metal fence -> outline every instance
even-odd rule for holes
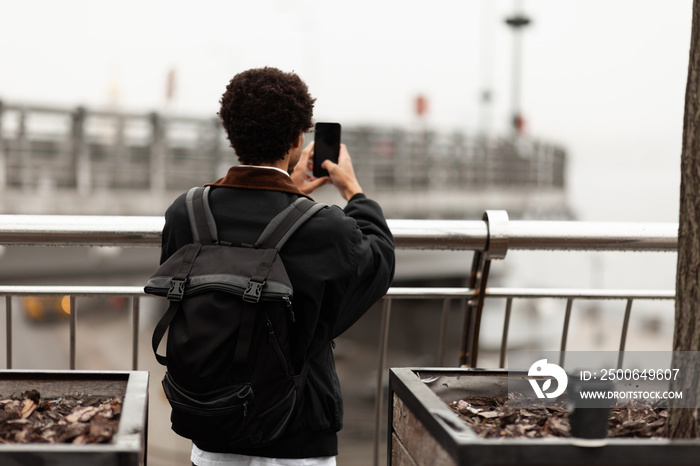
[[[475,366],[478,354],[480,321],[485,299],[498,297],[507,299],[500,360],[504,358],[507,342],[510,311],[514,299],[531,298],[555,298],[567,300],[566,316],[570,314],[573,301],[579,299],[626,299],[630,309],[634,299],[673,299],[673,291],[616,291],[495,289],[487,288],[490,267],[492,260],[504,260],[508,250],[542,250],[675,251],[677,246],[677,225],[664,223],[650,224],[553,221],[510,221],[505,211],[487,211],[480,221],[421,220],[388,220],[399,249],[456,250],[474,251],[468,288],[391,288],[385,300],[390,303],[393,299],[442,299],[446,302],[455,299],[466,299],[461,364]],[[162,217],[72,216],[0,215],[0,245],[65,246],[103,246],[158,247],[163,223]],[[22,295],[70,295],[74,299],[81,296],[123,295],[132,298],[134,303],[134,320],[138,321],[139,298],[145,295],[139,287],[0,287],[0,295],[6,296],[7,307],[12,305],[8,297]],[[8,367],[11,367],[11,325],[7,325]],[[561,338],[561,348],[566,349],[568,317]],[[621,335],[620,350],[625,349],[626,331]],[[75,355],[72,351],[71,367],[75,367]],[[625,329],[630,317],[627,311]],[[75,337],[71,334],[72,349]],[[438,340],[444,343],[444,334]]]
[[[226,168],[235,164],[236,158],[215,116],[208,118],[76,108],[0,103],[0,189],[76,189],[84,194],[98,190],[182,190],[219,177]],[[542,141],[506,138],[488,139],[459,132],[439,132],[432,130],[407,130],[372,127],[344,127],[342,140],[351,148],[357,172],[369,191],[441,190],[488,187],[563,190],[566,153],[560,146]]]
[[[633,303],[639,300],[674,300],[674,290],[606,290],[491,288],[487,286],[492,261],[504,261],[509,250],[521,250],[675,252],[677,248],[677,224],[648,224],[547,221],[510,221],[505,211],[487,211],[479,221],[422,220],[388,220],[398,249],[429,250],[458,250],[474,252],[468,286],[449,288],[391,288],[383,300],[377,376],[375,422],[375,465],[378,461],[384,384],[392,306],[396,300],[437,299],[442,301],[441,333],[438,339],[440,364],[444,360],[447,329],[447,315],[454,299],[465,303],[460,360],[462,365],[475,366],[480,348],[479,338],[484,302],[491,299],[505,299],[504,322],[500,347],[499,366],[504,367],[513,302],[522,299],[545,298],[563,301],[564,318],[559,349],[566,351],[573,303],[578,300],[618,300],[627,302],[619,346],[620,353],[624,352]],[[97,246],[159,247],[163,217],[51,216],[0,215],[0,245],[67,246],[93,245]],[[76,368],[76,337],[77,301],[85,297],[106,296],[124,296],[131,299],[132,325],[132,367],[137,370],[140,311],[140,299],[145,295],[140,287],[100,286],[0,286],[0,295],[5,297],[7,368],[13,367],[12,298],[18,295],[70,296],[70,369]]]

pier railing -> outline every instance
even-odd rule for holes
[[[0,101],[0,192],[42,195],[50,200],[52,193],[73,193],[84,198],[107,192],[122,199],[133,191],[159,200],[166,192],[178,192],[223,176],[227,168],[237,163],[236,155],[226,139],[216,116],[203,117],[38,105],[22,105]],[[444,215],[437,215],[435,203],[422,216],[451,218],[464,212],[465,196],[461,195],[468,186],[470,192],[480,193],[493,189],[503,192],[514,191],[513,195],[522,205],[524,192],[534,196],[540,209],[544,206],[559,213],[566,211],[563,200],[566,154],[562,146],[534,139],[489,138],[457,131],[438,131],[431,129],[405,129],[346,125],[341,139],[350,149],[356,171],[367,193],[387,199],[386,203],[391,209],[393,197],[419,192],[441,193]],[[106,206],[100,205],[83,213],[109,212]],[[454,206],[445,203],[455,196],[459,198]],[[161,212],[165,206],[158,205],[153,213]],[[139,209],[127,213],[149,214]],[[313,134],[308,134],[307,141],[313,140]]]
[[[381,432],[382,394],[388,347],[388,339],[393,302],[400,300],[438,299],[444,302],[438,341],[441,364],[444,359],[447,330],[447,315],[454,299],[464,303],[462,338],[460,346],[460,365],[476,366],[480,346],[479,340],[484,304],[487,300],[505,299],[504,320],[498,363],[503,368],[508,347],[509,324],[514,301],[522,299],[550,299],[563,301],[564,322],[558,350],[566,351],[573,303],[578,300],[615,300],[627,302],[619,347],[621,353],[625,351],[633,303],[640,300],[674,300],[674,290],[619,290],[496,288],[487,286],[492,261],[504,261],[509,250],[521,250],[675,252],[677,248],[677,225],[668,223],[643,224],[551,221],[510,221],[505,211],[487,211],[480,221],[390,220],[389,224],[399,249],[474,251],[471,268],[465,263],[465,270],[470,270],[467,287],[438,288],[432,287],[410,288],[391,288],[383,301],[376,397],[375,464],[378,464],[379,436]],[[159,247],[163,217],[50,216],[0,215],[0,245]],[[100,286],[0,286],[0,295],[5,297],[7,368],[13,368],[12,298],[18,296],[70,296],[70,369],[76,368],[76,337],[77,301],[85,297],[106,296],[122,296],[130,298],[132,305],[132,367],[138,369],[140,301],[145,295],[140,287]]]

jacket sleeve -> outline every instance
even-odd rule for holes
[[[393,279],[395,267],[395,245],[393,236],[387,224],[380,206],[374,201],[367,198],[361,193],[351,198],[344,210],[347,215],[355,220],[357,227],[354,237],[353,259],[355,272],[348,284],[342,299],[332,333],[332,338],[336,338],[351,326],[377,301],[385,295]]]

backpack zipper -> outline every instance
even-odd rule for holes
[[[295,324],[295,315],[293,309],[291,300],[289,295],[284,295],[282,298],[286,304],[290,314],[291,322]]]
[[[285,373],[288,374],[290,373],[287,363],[281,348],[275,334],[274,329],[272,323],[268,317],[267,319],[268,333],[272,344],[284,368]]]

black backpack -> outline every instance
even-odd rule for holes
[[[208,205],[208,187],[190,189],[186,201],[194,242],[179,249],[158,268],[145,287],[145,293],[168,297],[169,308],[155,328],[152,343],[156,360],[168,368],[161,384],[172,408],[172,429],[184,438],[228,445],[243,441],[253,445],[262,445],[278,438],[287,425],[308,373],[308,357],[299,373],[295,373],[292,364],[291,326],[295,323],[292,305],[293,288],[278,252],[296,229],[324,206],[302,197],[274,217],[253,247],[227,245],[218,241],[215,222]],[[167,358],[157,353],[158,346],[168,328]]]

